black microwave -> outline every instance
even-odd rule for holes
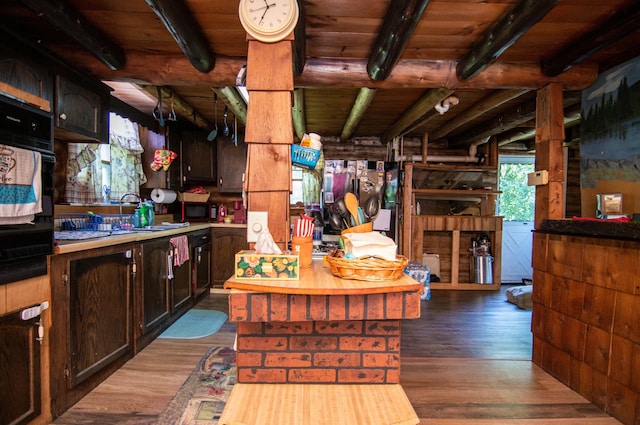
[[[211,204],[207,202],[181,202],[179,215],[178,219],[182,222],[211,221]]]

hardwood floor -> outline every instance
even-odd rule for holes
[[[422,318],[403,322],[402,334],[401,383],[420,419],[420,425],[604,425],[620,423],[531,363],[531,313],[506,302],[503,289],[501,293],[489,291],[434,291],[431,300],[422,302]],[[153,424],[209,347],[216,345],[233,346],[236,325],[227,322],[220,331],[209,337],[192,340],[157,339],[123,367],[54,422],[58,425],[83,424]],[[227,311],[226,294],[211,293],[195,307]]]

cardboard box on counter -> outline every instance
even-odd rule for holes
[[[268,279],[291,280],[299,280],[299,256],[294,254],[287,253],[279,254],[259,254],[252,250],[243,250],[235,254],[235,279]]]

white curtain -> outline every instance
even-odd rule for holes
[[[143,170],[141,157],[144,150],[140,142],[138,131],[138,125],[130,121],[115,114],[111,114],[110,119],[110,137],[111,189],[111,200],[119,200],[125,194],[130,192],[139,193],[139,187],[147,181],[146,177]]]

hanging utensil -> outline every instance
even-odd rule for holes
[[[346,229],[344,228],[346,228],[342,219],[339,214],[335,213],[331,213],[333,214],[330,214],[330,223],[331,227],[335,230],[341,231]]]
[[[227,121],[228,111],[228,107],[225,105],[223,117],[224,128],[223,129],[223,134],[226,138],[227,137],[230,135],[230,130]]]
[[[167,119],[170,121],[177,121],[177,118],[174,107],[174,97],[172,94],[171,98],[170,111]]]
[[[359,207],[357,198],[352,192],[346,192],[344,198],[344,202],[347,209],[355,221],[357,226],[361,224],[358,212],[358,207]]]
[[[214,118],[215,122],[214,125],[214,129],[208,134],[207,139],[209,141],[213,141],[217,136],[218,131],[217,116],[217,93],[214,92]]]
[[[237,145],[237,118],[234,114],[234,131],[232,137],[232,141],[236,147]]]
[[[157,102],[153,110],[153,115],[155,119],[159,121],[160,126],[164,126],[163,106],[162,105],[162,94],[160,86],[156,86],[157,92]]]
[[[364,213],[367,218],[371,221],[376,217],[379,211],[380,205],[379,199],[375,196],[370,196],[365,203],[364,209]]]
[[[351,215],[347,209],[343,198],[339,198],[334,204],[337,211],[337,212],[343,220],[346,227],[350,227],[351,225]]]

